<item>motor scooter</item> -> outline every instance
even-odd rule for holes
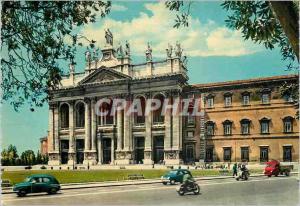
[[[188,182],[186,182],[180,185],[177,189],[178,194],[182,196],[186,193],[192,192],[196,195],[200,193],[200,187],[195,180],[191,180]]]

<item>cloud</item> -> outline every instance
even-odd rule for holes
[[[129,9],[123,5],[121,5],[113,3],[111,9],[111,11],[125,11]]]
[[[127,39],[131,46],[132,55],[143,56],[146,49],[147,42],[151,43],[153,50],[153,55],[159,57],[165,56],[166,50],[168,43],[175,45],[176,41],[180,42],[186,55],[191,56],[238,56],[250,54],[260,51],[261,47],[254,44],[250,41],[244,41],[239,31],[227,29],[224,25],[219,25],[210,19],[207,23],[203,23],[197,18],[190,17],[190,26],[177,29],[173,27],[176,14],[166,9],[164,3],[148,3],[144,5],[147,12],[140,12],[138,16],[130,20],[116,20],[109,18],[105,18],[101,20],[101,25],[97,27],[90,25],[84,27],[81,31],[81,33],[89,38],[96,40],[98,45],[100,48],[105,45],[104,32],[105,29],[110,28],[110,29],[114,35],[114,44],[124,43]]]

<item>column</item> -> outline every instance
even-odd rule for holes
[[[170,108],[168,108],[169,107],[172,105],[172,98],[170,95],[169,97],[164,100],[167,101],[167,107],[165,110],[166,111],[165,114],[164,121],[165,129],[164,146],[164,150],[166,151],[171,150],[172,144],[172,113],[172,109]]]
[[[70,102],[69,111],[69,146],[68,165],[73,165],[73,160],[75,151],[74,150],[74,115],[75,117],[74,112],[74,103],[72,102]]]
[[[117,113],[117,151],[120,151],[121,150],[123,145],[122,146],[123,141],[122,143],[123,133],[123,110],[118,110]]]
[[[91,102],[91,123],[92,121],[91,129],[92,127],[91,134],[92,138],[91,145],[92,151],[95,152],[96,150],[96,143],[97,127],[97,118],[95,108],[95,100],[94,98]]]
[[[49,158],[48,165],[58,165],[60,164],[59,145],[59,114],[58,105],[56,104],[50,109],[53,111],[49,111],[49,128],[50,126],[49,136],[52,141],[53,142],[49,144],[52,144],[51,149],[52,149],[51,153],[49,150]],[[52,119],[51,117],[52,115]]]
[[[179,104],[177,112],[174,112],[172,117],[172,133],[173,137],[172,154],[172,158],[169,159],[169,163],[172,164],[180,164],[179,154],[182,148],[181,142],[182,134],[181,136],[182,130],[182,123],[181,118],[182,118],[180,114],[181,110],[181,105]],[[180,99],[179,94],[175,94],[177,95],[173,97],[174,102],[178,103],[181,101],[179,101]]]
[[[90,105],[90,101],[88,100],[86,100],[85,109],[85,143],[84,156],[84,160],[83,164],[88,165],[91,158],[90,154],[91,144],[91,124]]]
[[[127,114],[127,111],[128,109],[131,104],[131,99],[132,98],[128,97],[127,102],[127,109],[124,110],[124,149],[125,151],[129,151],[131,150],[131,146],[132,126],[131,121],[133,120],[131,119],[132,115],[131,114]]]
[[[54,151],[55,150],[54,147],[54,141],[55,143],[54,136],[54,118],[53,113],[54,115],[53,109],[54,111],[53,105],[49,105],[49,122],[48,124],[49,128],[48,141],[47,139],[48,143],[48,153],[50,153]]]
[[[98,138],[98,164],[102,164],[102,148],[101,135],[99,135]]]
[[[145,139],[145,143],[144,158],[143,163],[146,164],[153,164],[152,157],[152,120],[152,111],[148,111],[150,112],[147,114],[145,114],[145,128],[146,132]],[[149,93],[147,96],[147,100],[149,100],[151,99],[151,95]],[[150,102],[147,101],[146,108],[151,106]]]
[[[113,136],[111,139],[111,163],[113,166],[114,162],[114,141],[115,143],[114,138]]]
[[[55,152],[59,152],[59,126],[60,128],[59,123],[59,112],[58,107],[55,107],[54,112],[54,150]]]

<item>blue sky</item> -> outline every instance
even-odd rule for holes
[[[76,30],[96,40],[99,47],[104,46],[104,29],[109,27],[114,35],[115,45],[119,43],[124,44],[127,39],[131,45],[132,53],[132,59],[137,63],[143,62],[145,58],[144,53],[148,40],[153,48],[153,54],[156,59],[160,59],[165,58],[165,50],[169,42],[174,45],[177,41],[181,42],[185,53],[188,57],[188,70],[190,83],[202,83],[233,80],[289,74],[285,69],[287,63],[282,61],[278,47],[272,51],[267,50],[262,46],[254,44],[250,41],[245,42],[238,31],[231,30],[226,27],[224,21],[227,14],[221,7],[219,2],[194,2],[192,6],[192,14],[189,28],[181,28],[177,30],[172,28],[174,21],[174,14],[166,11],[164,5],[154,2],[139,3],[135,2],[114,2],[112,11],[110,15],[103,19],[99,18],[95,24],[82,27]],[[1,107],[1,133],[2,147],[6,147],[10,144],[15,144],[19,152],[29,149],[36,151],[39,149],[39,138],[46,135],[48,127],[48,105],[31,112],[28,107],[24,106],[19,112],[15,112],[11,106],[4,103]],[[75,60],[77,60],[76,71],[83,71],[84,67],[84,49],[79,49]],[[69,68],[65,65],[66,70]]]

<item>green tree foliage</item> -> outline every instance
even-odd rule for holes
[[[83,46],[79,41],[84,40],[89,41],[92,48],[95,42],[73,32],[75,27],[94,22],[97,15],[105,16],[110,12],[111,3],[100,1],[2,1],[1,20],[2,25],[1,32],[1,57],[1,70],[2,76],[1,87],[4,101],[10,102],[16,110],[25,102],[30,103],[32,112],[35,106],[42,106],[48,97],[48,89],[56,88],[61,78],[62,70],[59,66],[60,61],[73,62],[74,56],[76,52],[76,46]],[[72,44],[66,43],[66,39],[71,39]]]
[[[24,151],[21,155],[21,164],[24,165],[32,165],[36,164],[36,157],[33,151],[31,150],[28,150]]]
[[[11,145],[9,145],[7,149],[3,149],[1,153],[1,164],[5,166],[11,166],[16,164],[18,157],[17,150],[15,146]]]

